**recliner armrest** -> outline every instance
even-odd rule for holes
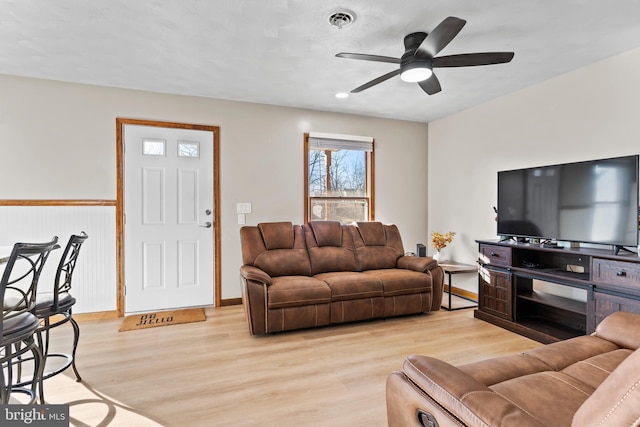
[[[540,423],[520,408],[461,370],[446,362],[432,357],[424,356],[408,356],[404,363],[403,369],[408,378],[413,382],[443,408],[447,411],[454,414],[468,426],[488,426],[507,425],[537,427],[543,427]]]
[[[601,338],[612,342],[621,347],[635,350],[640,348],[640,316],[624,311],[619,311],[609,315],[597,326],[595,335]]]
[[[438,262],[434,259],[430,257],[405,256],[401,256],[397,261],[397,267],[410,270],[421,272],[426,272],[435,268],[438,267]]]
[[[271,285],[271,277],[267,273],[260,269],[256,267],[248,265],[244,265],[240,267],[240,273],[242,277],[246,280],[250,280],[266,284],[267,286]]]

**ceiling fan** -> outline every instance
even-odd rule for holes
[[[398,75],[405,81],[416,82],[427,94],[432,95],[441,91],[441,84],[432,69],[437,68],[476,66],[506,63],[510,62],[514,56],[514,52],[489,52],[460,54],[436,57],[439,52],[452,41],[465,25],[467,21],[454,17],[448,17],[441,22],[431,33],[417,32],[409,34],[404,38],[405,52],[400,59],[386,56],[352,53],[338,53],[335,57],[399,64],[399,68],[362,85],[352,90],[351,93],[358,93]]]

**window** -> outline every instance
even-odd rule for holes
[[[374,161],[373,138],[367,137],[318,133],[305,134],[305,213],[306,221],[315,220],[336,220],[344,223],[373,220],[373,167]]]

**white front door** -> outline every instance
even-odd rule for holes
[[[214,141],[213,132],[209,131],[151,126],[125,125],[123,131],[124,153],[124,267],[125,313],[131,313],[186,307],[214,305],[214,242],[213,213],[214,209],[213,148]]]

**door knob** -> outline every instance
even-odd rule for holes
[[[212,226],[212,222],[205,222],[205,224],[204,225],[200,225],[200,227],[207,228],[211,228]]]

